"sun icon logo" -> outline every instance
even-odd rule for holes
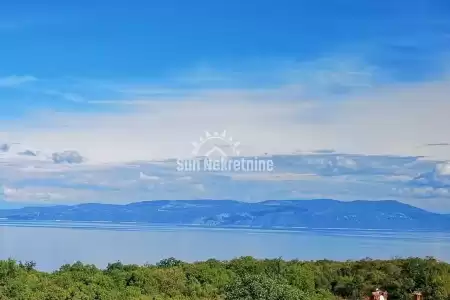
[[[192,153],[197,157],[202,156],[208,157],[225,158],[231,156],[239,156],[240,152],[239,153],[238,147],[240,143],[233,140],[233,137],[227,136],[227,132],[223,131],[222,133],[217,132],[211,133],[205,130],[205,135],[201,137],[198,142],[193,142],[194,149]]]

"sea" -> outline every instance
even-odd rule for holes
[[[201,261],[209,259],[228,260],[243,256],[252,256],[256,258],[274,258],[308,260],[328,259],[333,260],[354,260],[367,258],[378,259],[389,259],[399,257],[424,257],[431,256],[450,263],[450,233],[417,231],[359,230],[340,228],[317,229],[303,228],[279,229],[219,228],[188,226],[148,225],[129,223],[116,224],[108,223],[5,221],[0,220],[0,260],[10,258],[20,261],[35,261],[38,269],[44,271],[55,271],[63,265],[80,261],[87,264],[93,264],[100,268],[106,267],[108,263],[120,261],[126,264],[153,264],[165,258],[173,257],[188,262]]]

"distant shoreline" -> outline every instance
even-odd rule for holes
[[[93,221],[79,221],[57,220],[16,220],[0,219],[0,227],[16,227],[49,228],[85,229],[112,230],[117,230],[136,229],[133,231],[147,231],[151,229],[162,228],[194,229],[211,230],[247,230],[251,231],[286,232],[319,232],[324,231],[347,232],[362,232],[407,233],[450,233],[450,231],[441,230],[415,229],[411,230],[401,229],[351,228],[314,227],[260,227],[256,226],[222,225],[187,224],[156,223],[134,222]]]

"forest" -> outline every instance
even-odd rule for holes
[[[240,257],[229,261],[209,260],[200,262],[188,263],[172,258],[162,260],[156,264],[139,266],[135,265],[126,265],[119,262],[111,263],[103,269],[79,262],[62,266],[54,272],[44,272],[37,270],[35,262],[19,262],[11,259],[0,261],[0,300],[156,300],[172,299],[183,300],[194,299],[203,300],[314,300],[337,299],[365,299],[376,287],[389,292],[389,300],[400,299],[413,299],[412,295],[413,291],[422,291],[425,300],[450,300],[450,265],[432,258],[397,258],[390,260],[376,260],[368,259],[340,262],[327,260],[309,261],[274,259],[258,259],[250,257]]]

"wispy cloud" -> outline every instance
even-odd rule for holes
[[[446,146],[450,146],[450,143],[430,143],[425,146],[435,147]]]
[[[37,78],[33,76],[27,75],[10,75],[12,76],[0,77],[0,88],[3,87],[14,87],[27,83],[32,82],[37,80]]]
[[[45,90],[47,91],[43,91],[43,93],[48,95],[58,97],[68,101],[80,103],[86,102],[86,100],[81,96],[77,94],[73,93],[66,92],[62,92],[57,90]]]
[[[188,95],[174,97],[170,99],[162,98],[98,101],[109,108],[119,106],[116,111],[92,113],[78,112],[52,112],[48,110],[41,114],[36,113],[17,123],[12,122],[4,123],[2,127],[19,142],[35,145],[40,148],[53,148],[55,152],[73,148],[93,161],[119,161],[165,159],[189,155],[192,151],[190,143],[205,131],[221,131],[225,129],[242,143],[242,153],[250,155],[296,153],[300,151],[316,151],[320,149],[333,149],[338,152],[347,153],[426,156],[437,159],[450,159],[445,147],[419,147],[447,137],[444,128],[450,128],[448,113],[450,105],[446,98],[450,90],[448,81],[444,79],[440,82],[392,85],[348,95],[344,98],[330,96],[324,101],[309,98],[301,94],[301,87],[282,86],[277,88],[259,90],[247,89],[201,89]]]
[[[362,85],[358,68],[364,71],[364,67],[344,67],[330,67],[338,73],[318,80],[305,80],[299,72],[276,83],[258,86],[245,85],[229,87],[212,84],[177,87],[172,83],[162,84],[125,83],[115,85],[77,84],[51,87],[47,81],[41,92],[65,103],[80,105],[81,110],[59,109],[34,110],[18,121],[0,121],[0,139],[8,144],[32,145],[33,153],[45,153],[49,155],[22,155],[28,148],[22,149],[12,156],[11,146],[0,159],[0,184],[4,189],[3,197],[14,202],[32,198],[56,203],[102,201],[121,203],[140,200],[167,199],[232,198],[250,201],[266,199],[320,198],[357,199],[400,199],[411,204],[436,210],[450,210],[448,179],[438,168],[440,161],[450,160],[447,147],[429,146],[447,139],[445,128],[450,128],[448,95],[450,91],[449,79],[445,77],[435,81],[418,83],[390,82],[386,84],[372,79]],[[270,155],[275,161],[276,173],[251,175],[190,173],[176,172],[175,159],[192,157],[192,141],[198,140],[205,130],[213,132],[226,130],[239,144],[241,155],[252,156]],[[343,71],[351,74],[338,82]],[[336,85],[344,88],[336,93]],[[94,105],[98,110],[90,110]]]

